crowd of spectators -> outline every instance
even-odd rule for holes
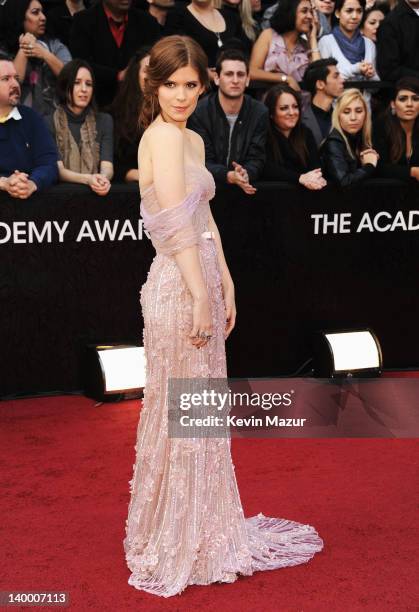
[[[162,35],[185,34],[198,41],[208,57],[208,73],[211,85],[187,125],[202,136],[205,144],[207,166],[217,182],[231,184],[252,196],[257,180],[288,181],[316,191],[333,182],[345,187],[375,176],[419,182],[419,0],[281,0],[277,2],[260,0],[106,0],[4,0],[0,5],[0,189],[22,200],[58,181],[84,184],[101,197],[109,192],[112,180],[120,182],[138,181],[137,147],[142,136],[139,121],[150,48]]]

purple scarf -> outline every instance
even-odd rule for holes
[[[343,54],[350,63],[354,64],[364,60],[365,56],[365,41],[359,29],[356,32],[351,39],[345,36],[339,27],[337,25],[333,27],[332,32]]]

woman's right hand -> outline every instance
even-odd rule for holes
[[[375,70],[373,64],[364,60],[365,61],[363,61],[359,63],[359,67],[360,71],[363,76],[368,79],[373,77],[375,74]]]
[[[24,33],[19,36],[19,48],[23,51],[26,56],[30,56],[34,49],[37,42],[37,38],[33,34],[29,33]]]
[[[379,155],[374,149],[370,148],[362,151],[361,150],[360,156],[360,160],[362,165],[371,164],[375,166],[377,166]]]
[[[110,183],[109,179],[105,176],[97,173],[98,174],[93,174],[88,176],[88,184],[92,190],[98,195],[104,196],[109,192],[110,188]]]
[[[418,181],[419,181],[419,167],[411,167],[410,170],[410,176]]]
[[[204,347],[206,343],[212,341],[208,336],[212,336],[213,331],[211,314],[208,296],[206,295],[201,298],[194,299],[193,304],[193,320],[192,329],[189,336],[192,345],[198,348]],[[206,334],[207,338],[202,338],[201,335]]]
[[[308,189],[313,190],[319,190],[326,186],[327,182],[322,175],[322,171],[320,168],[313,170],[303,174],[299,178],[299,183]]]
[[[287,77],[287,84],[293,89],[297,91],[299,91],[301,90],[299,85],[295,78],[289,75]]]

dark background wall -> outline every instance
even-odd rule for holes
[[[293,374],[311,355],[312,331],[323,328],[373,327],[382,344],[385,368],[419,367],[419,290],[419,232],[396,227],[393,231],[355,231],[363,214],[386,211],[392,217],[400,210],[404,218],[418,206],[419,188],[386,181],[372,181],[358,189],[343,191],[331,187],[318,193],[282,184],[259,184],[256,196],[246,196],[237,188],[219,187],[211,206],[223,239],[224,249],[236,286],[238,313],[237,326],[227,345],[230,376],[272,376]],[[0,394],[79,390],[83,386],[80,367],[81,349],[86,343],[120,341],[142,343],[142,321],[139,304],[139,290],[145,280],[154,252],[148,238],[136,239],[127,235],[121,240],[92,241],[88,238],[76,241],[83,221],[88,220],[94,231],[94,222],[119,220],[120,227],[127,218],[137,232],[139,216],[139,199],[137,186],[114,185],[108,198],[99,198],[83,187],[61,185],[44,194],[35,195],[28,201],[16,201],[0,193]],[[40,231],[45,221],[69,222],[62,244],[53,230],[51,243],[17,243],[6,239],[8,228],[13,229],[13,223],[22,222],[19,239],[25,240],[26,223],[33,220]],[[329,214],[351,213],[351,234],[314,234],[313,213]],[[389,221],[381,216],[380,228]]]

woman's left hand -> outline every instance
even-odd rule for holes
[[[43,45],[38,42],[29,50],[29,56],[34,58],[41,59],[45,59],[45,56],[47,52],[47,50]]]
[[[34,35],[29,33],[24,33],[19,38],[19,45],[25,56],[29,58],[31,57],[35,58],[44,59],[46,51],[45,47],[40,43]]]
[[[111,185],[109,179],[105,176],[99,173],[97,173],[92,175],[91,180],[89,183],[90,188],[98,195],[104,196],[109,192]]]
[[[379,159],[379,155],[377,151],[375,149],[371,148],[367,148],[360,152],[360,160],[362,165],[370,164],[377,165]]]
[[[318,17],[317,12],[316,10],[313,10],[313,18],[312,23],[308,37],[309,45],[310,43],[310,48],[313,49],[317,47],[317,36],[319,28],[319,21]]]
[[[301,89],[298,83],[295,78],[289,75],[287,77],[287,84],[292,88],[297,91],[301,91]]]
[[[373,78],[376,74],[376,72],[374,66],[371,64],[369,64],[367,71],[367,75],[366,73],[367,78]]]
[[[226,340],[235,326],[236,316],[237,312],[236,310],[234,285],[231,279],[223,282],[223,293],[226,312],[226,324],[224,334],[225,341]]]
[[[32,34],[28,32],[24,33],[19,36],[19,45],[21,48],[25,48],[30,46],[31,45],[35,45],[37,41],[37,38]]]

